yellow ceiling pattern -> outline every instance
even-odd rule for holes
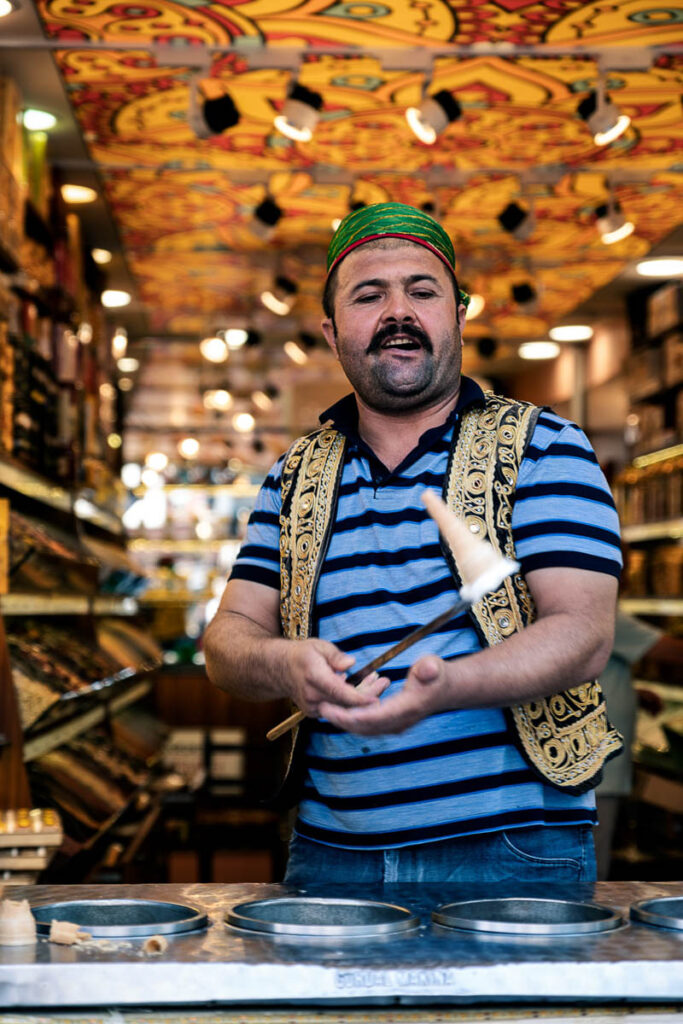
[[[352,201],[432,202],[455,243],[463,282],[487,298],[482,330],[512,339],[539,335],[674,228],[672,210],[683,210],[683,122],[681,118],[683,9],[642,0],[585,3],[580,0],[467,0],[466,4],[439,0],[254,0],[123,2],[110,0],[42,0],[40,10],[47,35],[64,43],[56,55],[89,151],[98,165],[154,333],[192,334],[221,324],[221,317],[248,318],[273,273],[285,272],[300,284],[297,310],[308,326],[318,315],[324,250],[331,236],[331,218],[343,216]],[[194,68],[166,58],[188,46],[210,49],[212,65],[202,73],[202,93],[209,98],[229,92],[241,114],[237,126],[209,139],[197,139],[187,119]],[[627,133],[609,147],[597,147],[575,108],[597,81],[599,58],[611,98],[632,120]],[[294,77],[323,96],[322,118],[310,143],[285,139],[272,126]],[[425,85],[431,94],[446,89],[458,100],[463,112],[430,147],[411,135],[404,109],[419,104]],[[607,247],[595,227],[595,209],[611,192],[636,227],[630,238]],[[534,210],[537,226],[527,241],[519,242],[501,228],[496,216],[512,200]],[[284,213],[267,243],[253,231],[253,210],[267,194],[274,198]],[[531,280],[539,290],[538,308],[526,315],[511,299],[511,285]],[[298,57],[298,71],[274,59],[271,66],[253,56],[280,50]],[[649,48],[649,61],[643,62],[633,48]],[[391,59],[405,50],[404,64]]]

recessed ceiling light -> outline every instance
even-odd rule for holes
[[[61,195],[65,202],[71,204],[85,204],[93,202],[97,199],[97,192],[90,187],[73,184],[66,184],[61,187]]]
[[[167,467],[169,459],[165,453],[158,451],[147,453],[145,460],[145,466],[157,472],[162,472]]]
[[[93,248],[91,251],[92,258],[97,265],[105,265],[110,263],[112,259],[112,254],[109,250],[101,248]]]
[[[184,458],[191,459],[196,458],[199,452],[199,441],[192,437],[186,437],[181,440],[178,445],[178,451]]]
[[[107,442],[108,446],[114,449],[120,448],[122,444],[122,440],[121,436],[117,433],[110,433],[107,437]]]
[[[0,19],[12,13],[16,8],[14,3],[10,2],[10,0],[0,0]]]
[[[101,295],[101,304],[107,308],[118,308],[126,306],[131,302],[131,296],[129,292],[123,290],[111,289],[107,289]]]
[[[57,119],[54,115],[46,111],[30,108],[23,112],[22,119],[24,127],[29,131],[47,131],[55,126]]]
[[[283,346],[285,352],[292,361],[299,365],[304,365],[308,360],[308,355],[296,342],[289,340]]]
[[[211,336],[203,339],[200,343],[200,351],[203,357],[208,361],[214,363],[223,363],[228,357],[228,347],[225,341],[221,338],[217,336]]]
[[[246,343],[248,336],[248,331],[240,328],[231,328],[224,331],[225,340],[230,349],[237,349]]]
[[[118,360],[117,366],[120,371],[127,374],[136,372],[139,368],[139,361],[133,357],[123,357]]]
[[[232,420],[232,424],[235,430],[242,433],[247,433],[254,429],[255,423],[255,418],[249,413],[243,412],[235,415]]]
[[[553,341],[537,341],[535,342],[525,342],[519,346],[518,353],[521,358],[529,360],[542,360],[556,358],[560,351],[560,345]]]
[[[670,277],[683,276],[683,258],[669,257],[656,258],[640,261],[636,266],[637,273],[642,276],[649,277]]]
[[[577,342],[589,340],[593,335],[593,328],[588,325],[575,324],[573,325],[562,325],[551,328],[549,332],[550,338],[557,342]]]

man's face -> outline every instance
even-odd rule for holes
[[[426,408],[455,393],[460,377],[462,358],[461,330],[465,316],[464,305],[457,309],[453,286],[448,270],[437,257],[423,246],[398,240],[363,245],[345,257],[339,267],[335,301],[335,318],[323,321],[322,327],[326,340],[337,356],[348,379],[363,402],[374,410],[398,412]]]

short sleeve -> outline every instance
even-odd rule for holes
[[[280,480],[283,457],[281,457],[270,470],[260,489],[247,525],[246,536],[235,561],[229,579],[240,579],[263,584],[279,591],[280,583],[279,556],[279,518],[281,502]]]
[[[589,441],[580,428],[548,410],[542,410],[520,467],[512,517],[512,525],[516,554],[525,572],[548,567],[571,567],[601,572],[619,577],[622,565],[618,516],[608,485]]]

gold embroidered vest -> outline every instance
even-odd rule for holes
[[[280,518],[281,617],[284,636],[301,640],[311,635],[316,586],[334,522],[346,442],[344,436],[333,428],[324,428],[297,440],[287,453],[282,472],[282,506]],[[511,521],[518,470],[540,410],[534,406],[487,393],[485,405],[466,409],[452,446],[444,486],[444,499],[478,536],[486,538],[499,553],[515,558]],[[607,719],[604,699],[598,681],[590,681],[554,695],[505,709],[515,743],[534,772],[549,783],[569,793],[579,794],[599,783],[604,763],[622,749],[622,739]],[[525,627],[536,617],[533,601],[523,576],[518,572],[470,608],[471,618],[483,645],[493,645]],[[444,552],[458,588],[462,582],[451,552],[445,545]],[[294,737],[298,757],[305,736]]]

